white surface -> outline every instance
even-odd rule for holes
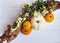
[[[57,10],[54,12],[55,18],[54,22],[50,23],[47,23],[45,27],[44,27],[40,30],[39,31],[33,30],[31,34],[27,36],[24,35],[20,32],[16,39],[11,42],[12,43],[41,43],[39,42],[44,43],[60,43],[60,10]],[[25,3],[29,3],[32,4],[30,3],[34,1],[32,0],[0,0],[0,35],[5,31],[7,27],[6,26],[6,25],[11,24],[11,26],[14,21],[15,21],[19,14],[21,9],[21,4]]]

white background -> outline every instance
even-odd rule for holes
[[[54,22],[50,23],[46,23],[45,27],[44,27],[38,31],[34,30],[33,30],[31,34],[26,36],[27,35],[24,35],[20,32],[16,39],[15,39],[10,43],[60,43],[60,10],[57,10],[54,12],[53,13],[55,17],[55,18]],[[4,34],[3,33],[7,28],[6,24],[7,26],[8,24],[12,25],[15,20],[16,20],[18,16],[21,11],[21,4],[26,3],[30,4],[34,1],[32,0],[0,0],[0,35]],[[6,43],[6,42],[5,41],[5,43]]]

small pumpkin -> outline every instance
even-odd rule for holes
[[[22,26],[24,29],[28,29],[32,27],[32,25],[30,21],[27,20],[23,22]]]
[[[54,21],[54,15],[51,13],[47,13],[44,17],[46,21],[46,22],[50,22]]]
[[[38,30],[42,27],[44,26],[45,22],[44,17],[42,16],[40,12],[35,11],[34,14],[34,15],[31,20],[33,29]]]
[[[30,21],[26,20],[22,23],[21,32],[26,35],[27,35],[31,33],[32,29],[32,23]]]
[[[27,35],[31,33],[32,32],[32,28],[27,29],[23,28],[22,27],[21,32],[26,35]]]

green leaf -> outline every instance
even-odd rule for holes
[[[37,0],[40,2],[44,2],[44,0]]]
[[[14,28],[18,25],[17,24],[15,21],[14,24],[13,23],[12,28]]]
[[[42,4],[41,8],[40,6],[40,10],[41,14],[44,10],[47,10],[46,6]]]
[[[35,1],[34,5],[33,3],[33,10],[37,10],[37,12],[40,8],[42,3],[38,1]]]

